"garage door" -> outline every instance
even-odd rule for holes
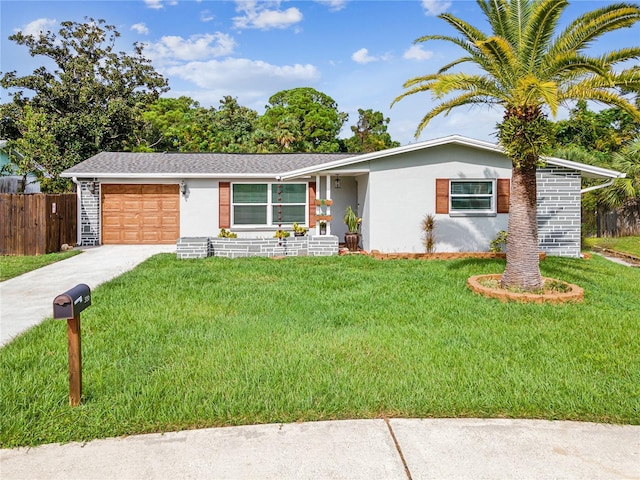
[[[179,237],[179,185],[126,185],[105,184],[101,186],[102,198],[102,244],[171,244],[176,242]]]

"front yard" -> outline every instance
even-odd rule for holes
[[[8,279],[13,278],[28,272],[65,259],[82,252],[79,250],[73,250],[69,251],[33,256],[14,256],[0,255],[0,281],[4,281]]]
[[[469,275],[502,272],[503,260],[418,261],[414,260],[380,261],[363,256],[321,258],[176,260],[174,255],[160,255],[93,291],[93,305],[82,314],[83,348],[83,404],[75,409],[68,406],[66,322],[48,320],[0,350],[0,447],[8,447],[213,426],[388,416],[405,417],[506,417],[560,419],[640,424],[640,270],[617,265],[597,256],[589,260],[549,258],[541,263],[543,275],[578,284],[585,289],[585,303],[557,305],[505,304],[470,293],[465,284]]]

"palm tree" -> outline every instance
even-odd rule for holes
[[[639,138],[612,155],[612,162],[613,168],[626,173],[626,177],[621,179],[616,179],[613,185],[603,193],[602,202],[609,207],[618,208],[627,204],[640,202],[640,138]]]
[[[466,55],[444,66],[436,73],[411,79],[404,83],[405,92],[396,98],[392,104],[410,95],[430,91],[439,103],[424,116],[416,131],[416,138],[432,119],[442,113],[447,114],[455,107],[481,105],[499,105],[504,111],[503,121],[496,126],[499,142],[512,162],[512,175],[506,268],[502,276],[503,287],[515,286],[525,290],[535,290],[543,285],[539,267],[536,207],[536,169],[542,156],[551,147],[551,132],[546,110],[555,116],[559,106],[568,101],[584,99],[619,107],[640,121],[640,112],[621,92],[620,87],[636,89],[640,84],[640,71],[637,67],[619,68],[622,62],[640,58],[640,47],[623,48],[597,57],[587,55],[585,51],[593,41],[608,32],[635,24],[640,18],[640,6],[630,3],[615,3],[579,16],[560,33],[556,32],[561,15],[568,5],[567,0],[476,0],[493,31],[488,35],[461,19],[446,13],[439,16],[456,30],[461,36],[430,35],[419,38],[415,43],[436,40],[448,41],[464,49]],[[453,68],[468,63],[473,64],[481,73],[454,72]]]

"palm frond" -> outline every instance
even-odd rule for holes
[[[514,85],[518,78],[519,69],[517,59],[510,44],[503,38],[494,36],[489,38],[483,42],[478,42],[477,47],[487,58],[491,60],[490,64],[485,69],[495,76],[500,82],[506,85]]]
[[[452,68],[460,64],[468,62],[475,62],[475,59],[471,57],[462,57],[442,67],[438,70],[438,74],[442,74],[445,73]]]
[[[591,42],[606,33],[624,27],[630,27],[640,19],[640,6],[630,3],[616,3],[605,7],[588,12],[575,19],[556,39],[553,46],[550,50],[550,54],[554,56],[560,53],[565,53],[578,52],[588,47]]]
[[[462,48],[474,57],[478,54],[478,50],[474,43],[472,43],[467,40],[457,37],[448,36],[442,35],[430,35],[421,37],[414,42],[414,44],[421,43],[432,40],[440,40],[449,42],[454,44]]]
[[[508,6],[504,0],[478,0],[477,2],[483,12],[488,19],[494,33],[505,38],[509,38],[510,36],[511,30],[508,13]]]
[[[612,72],[606,63],[599,59],[578,55],[567,55],[558,57],[546,59],[544,67],[539,73],[539,77],[547,79],[556,78],[562,78],[566,80],[575,79],[594,75],[602,78],[604,84],[610,84]]]
[[[518,96],[517,104],[522,105],[541,105],[546,104],[550,109],[553,116],[555,117],[559,104],[557,83],[551,81],[541,82],[538,78],[533,75],[529,75],[520,79],[518,83],[518,87],[515,91]]]
[[[485,40],[486,36],[483,32],[464,21],[450,14],[444,13],[438,17],[444,20],[448,23],[472,43]]]
[[[561,102],[569,100],[591,100],[606,105],[620,108],[626,112],[637,121],[640,122],[640,111],[631,103],[622,97],[615,91],[610,91],[600,88],[589,79],[584,81],[571,85],[561,90],[558,95]]]
[[[561,1],[555,0],[545,0],[537,5],[528,24],[524,33],[524,39],[519,57],[521,64],[525,66],[528,72],[536,72],[546,56],[550,42],[555,32],[560,16],[568,4],[566,0]]]
[[[479,96],[494,97],[506,101],[510,99],[496,82],[487,76],[475,75],[469,75],[462,73],[454,73],[446,75],[440,75],[437,80],[432,83],[430,88],[433,92],[434,98],[439,99],[455,91],[461,91],[472,92]]]
[[[512,45],[519,50],[523,47],[526,27],[528,25],[532,10],[536,2],[532,2],[529,0],[511,0],[509,3],[509,22],[511,33],[507,38],[511,41]]]
[[[601,56],[600,60],[604,63],[609,65],[613,65],[622,62],[635,59],[640,59],[640,47],[633,47],[629,48],[625,48],[609,52]]]
[[[415,133],[415,138],[417,138],[432,119],[441,114],[447,115],[453,109],[461,106],[482,104],[483,105],[499,103],[495,99],[479,96],[474,93],[466,93],[450,99],[447,101],[441,103],[427,113],[422,119]]]

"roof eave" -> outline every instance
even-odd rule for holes
[[[626,173],[604,168],[559,158],[551,157],[543,157],[542,160],[553,165],[581,171],[582,175],[587,178],[599,179],[612,178],[612,179],[619,178],[626,178]]]
[[[279,176],[275,173],[191,173],[181,172],[159,173],[144,173],[106,172],[63,172],[60,176],[66,178],[99,178],[122,179],[190,179],[217,179],[240,178],[264,178],[273,179]]]

